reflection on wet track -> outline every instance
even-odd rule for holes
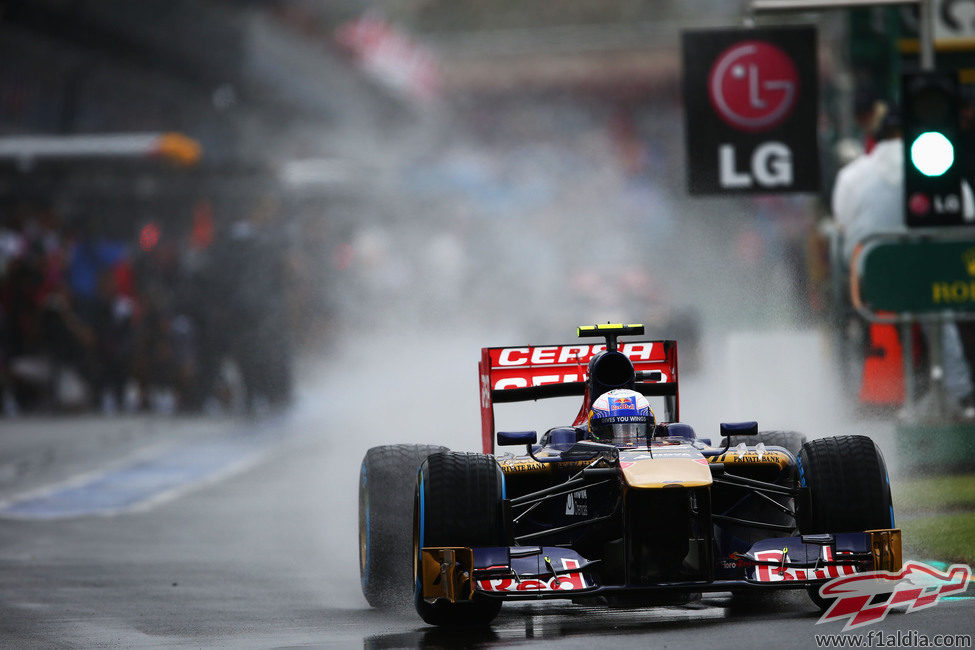
[[[102,471],[92,472],[39,491],[0,501],[0,517],[24,519],[54,519],[96,515],[107,515],[147,508],[173,498],[198,485],[217,480],[243,470],[259,461],[263,453],[278,441],[269,432],[280,427],[280,423],[243,427],[236,434],[215,440],[191,441],[173,446]]]
[[[815,647],[815,634],[840,632],[841,624],[816,625],[818,612],[803,592],[779,592],[767,600],[744,603],[725,594],[706,594],[702,600],[682,606],[626,608],[575,605],[567,601],[507,603],[491,627],[484,630],[442,630],[425,625],[408,604],[394,613],[369,609],[360,592],[356,543],[355,481],[361,449],[390,436],[358,423],[357,436],[341,441],[320,435],[325,422],[313,413],[270,424],[263,435],[285,442],[250,468],[148,509],[96,517],[0,520],[0,618],[3,622],[3,643],[12,647],[223,647],[424,648],[547,646],[563,648],[712,647],[752,649],[782,645],[785,638],[791,647]],[[971,630],[971,600],[959,600],[913,614],[894,613],[883,622],[884,629],[958,633]],[[77,434],[77,425],[52,422],[45,424],[50,440],[65,441]],[[339,410],[330,408],[328,426],[355,426],[356,421]],[[187,441],[202,423],[188,423]],[[392,401],[385,406],[401,414],[403,405]],[[160,442],[158,432],[145,438],[153,444]]]
[[[760,607],[755,604],[738,606],[729,594],[718,593],[709,595],[698,602],[680,606],[637,608],[620,608],[574,605],[566,601],[506,604],[490,628],[478,631],[429,628],[372,636],[364,639],[363,648],[371,649],[414,647],[494,647],[528,641],[560,640],[559,646],[593,647],[593,637],[601,637],[600,645],[605,645],[608,636],[617,637],[674,631],[692,634],[710,634],[716,624],[725,624],[730,619],[746,620],[751,616],[774,613],[777,618],[810,618],[816,616],[808,603],[802,603],[800,595],[788,595],[775,601],[764,599]]]

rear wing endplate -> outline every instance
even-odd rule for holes
[[[482,428],[482,445],[485,453],[493,453],[495,429],[494,404],[570,396],[584,396],[583,403],[575,422],[576,426],[584,422],[589,408],[590,397],[587,393],[587,366],[592,357],[606,349],[606,344],[571,344],[567,345],[482,348],[478,366]],[[676,341],[670,340],[620,341],[617,349],[630,359],[639,378],[641,372],[655,372],[660,374],[649,381],[636,380],[635,389],[647,396],[668,396],[666,421],[679,421],[677,354]]]

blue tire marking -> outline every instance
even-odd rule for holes
[[[424,543],[425,511],[424,485],[421,465],[419,476],[419,518],[417,552],[417,574],[415,578],[415,590],[422,589],[421,581],[422,567],[422,550]]]
[[[894,521],[894,510],[892,500],[889,506],[890,516],[890,521],[889,528],[895,528]],[[891,488],[889,478],[889,474],[885,473],[885,483],[887,487],[887,494],[890,495],[891,493]]]
[[[422,548],[424,544],[425,532],[425,506],[424,483],[421,475],[419,489],[420,511],[419,540],[419,547]]]

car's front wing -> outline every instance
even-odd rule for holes
[[[894,529],[769,539],[756,543],[746,552],[719,559],[715,579],[635,584],[605,584],[600,581],[598,560],[590,560],[569,548],[532,546],[474,548],[462,547],[424,547],[421,551],[421,596],[430,603],[443,598],[453,602],[470,600],[476,595],[514,600],[580,597],[586,595],[618,593],[705,592],[756,589],[803,588],[821,584],[829,579],[874,570],[898,571],[901,564],[901,531]]]

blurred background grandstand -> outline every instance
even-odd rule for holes
[[[682,29],[740,24],[744,3],[715,0],[598,2],[400,0],[366,1],[3,0],[0,4],[0,374],[6,415],[41,410],[266,410],[289,402],[297,359],[327,359],[329,348],[370,332],[430,327],[490,333],[483,344],[496,344],[516,335],[538,342],[562,340],[576,323],[621,319],[648,321],[653,334],[685,340],[681,359],[692,369],[701,332],[753,323],[799,325],[822,309],[822,252],[809,246],[820,212],[820,197],[693,200],[685,195],[678,35]],[[820,47],[825,142],[856,134],[852,79],[844,47]],[[835,44],[847,37],[846,14],[792,17],[819,23],[821,40]],[[143,146],[113,148],[114,138],[135,136]]]

